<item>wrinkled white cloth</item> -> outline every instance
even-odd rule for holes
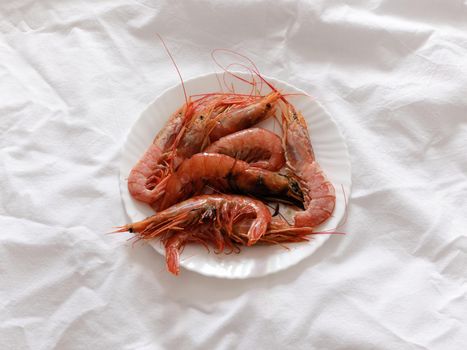
[[[48,1],[12,0],[0,4],[0,349],[391,349],[467,349],[467,154],[467,1],[415,0],[381,0],[365,1],[323,0],[315,2],[250,0],[227,2],[213,0],[197,1]],[[164,36],[185,79],[215,70],[209,53],[216,48],[231,48],[252,57],[264,74],[285,80],[311,93],[332,113],[348,145],[352,164],[353,186],[344,236],[334,236],[314,255],[286,271],[262,278],[238,281],[209,278],[184,270],[177,279],[166,272],[163,259],[149,245],[132,247],[125,236],[105,235],[113,226],[127,222],[118,187],[120,152],[126,133],[144,108],[163,90],[179,82],[175,71],[155,34]]]

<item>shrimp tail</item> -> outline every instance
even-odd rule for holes
[[[248,232],[248,239],[247,246],[251,246],[255,244],[266,232],[268,225],[268,223],[264,221],[260,220],[254,220]]]
[[[167,270],[174,275],[178,275],[180,271],[180,256],[191,234],[189,231],[185,231],[180,233],[176,232],[170,235],[163,238],[162,241],[164,244],[165,249],[166,261]]]
[[[334,209],[336,197],[334,187],[327,177],[315,158],[308,131],[305,120],[300,112],[296,111],[292,105],[288,105],[282,115],[284,134],[283,140],[287,165],[297,175],[299,186],[303,194],[304,204],[305,210],[296,214],[294,219],[296,227],[316,227],[325,221],[331,216]]]

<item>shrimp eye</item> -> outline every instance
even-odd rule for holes
[[[267,103],[266,106],[267,109],[271,108],[271,103]]]
[[[204,116],[202,115],[200,115],[199,119],[202,120],[204,119]]]
[[[300,188],[297,182],[296,181],[292,181],[291,184],[291,188],[293,192],[297,194],[301,194]]]

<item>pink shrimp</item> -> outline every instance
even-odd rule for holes
[[[294,218],[295,223],[295,227],[314,227],[322,223],[330,217],[334,209],[336,197],[334,188],[315,159],[310,140],[306,123],[301,113],[296,111],[292,104],[287,104],[282,114],[284,137],[283,135],[285,153],[288,166],[295,172],[299,179],[300,187],[303,193],[305,210],[297,213]]]
[[[157,203],[156,210],[162,210],[168,207],[195,194],[200,193],[203,188],[207,184],[221,191],[234,191],[247,194],[251,194],[276,198],[293,200],[301,202],[302,198],[298,183],[292,178],[285,175],[258,168],[251,167],[248,163],[222,154],[217,154],[199,153],[182,163],[175,173],[173,173],[167,181],[164,196],[161,203]]]
[[[193,116],[186,126],[175,151],[177,159],[175,169],[184,160],[201,151],[209,142],[208,135],[210,139],[212,132],[221,137],[250,126],[269,117],[278,99],[276,93],[261,97],[242,95],[218,93],[214,93],[205,96],[195,103]],[[229,126],[218,127],[224,121]]]
[[[233,112],[236,123],[241,123],[243,118],[249,120],[256,118],[261,119],[265,118],[273,103],[277,101],[277,97],[268,96],[264,97],[245,96],[239,95],[218,93],[220,94],[209,94],[193,102],[189,102],[170,117],[166,125],[158,134],[139,162],[135,166],[129,175],[128,184],[129,191],[135,199],[151,204],[156,202],[163,196],[166,182],[168,177],[179,165],[183,160],[198,152],[209,143],[208,135],[213,126],[216,119],[220,114],[228,117]],[[222,132],[229,132],[225,129],[217,133],[223,136]]]
[[[128,178],[128,188],[131,195],[138,200],[147,203],[151,203],[160,197],[160,193],[155,187],[165,175],[166,171],[166,165],[161,164],[161,158],[164,152],[173,144],[185,121],[191,112],[191,106],[185,104],[182,108],[178,109],[169,119],[165,125],[156,136],[152,143],[146,151],[143,156],[132,169]]]
[[[250,128],[223,137],[206,148],[203,152],[210,153],[215,153],[224,154],[250,163],[250,166],[261,168],[273,171],[281,169],[285,162],[284,153],[281,138],[273,132],[260,128]]]
[[[272,93],[265,97],[258,100],[256,96],[235,94],[207,94],[193,103],[187,94],[181,73],[170,51],[162,37],[158,35],[180,78],[185,98],[185,105],[174,113],[169,119],[165,126],[158,134],[143,156],[130,172],[128,180],[128,188],[130,193],[135,199],[148,203],[153,203],[158,201],[164,193],[165,184],[169,174],[185,159],[198,152],[207,144],[207,135],[212,131],[220,137],[248,126],[253,122],[265,119],[273,109],[273,104],[278,98],[277,93]],[[216,127],[210,122],[211,116],[215,117],[220,127]],[[226,118],[225,127],[221,126]]]
[[[209,132],[210,141],[213,142],[224,136],[231,134],[238,131],[246,129],[258,123],[271,117],[275,114],[275,105],[281,95],[276,92],[272,92],[260,99],[260,100],[245,106],[231,106],[221,113],[215,118],[215,123],[213,127]]]
[[[179,203],[142,221],[120,227],[114,232],[123,232],[127,231],[135,233],[139,239],[147,240],[157,238],[161,238],[165,244],[168,270],[177,275],[179,271],[179,254],[187,242],[196,241],[208,245],[213,245],[224,250],[224,242],[239,242],[249,245],[253,245],[264,235],[271,220],[270,210],[261,202],[249,197],[234,195],[201,195]],[[240,233],[235,233],[233,229],[234,225],[244,220],[249,220],[249,229]]]
[[[190,157],[194,154],[199,152],[206,143],[208,126],[212,121],[213,118],[226,108],[221,103],[226,96],[217,94],[213,94],[201,99],[197,102],[192,118],[186,123],[179,141],[174,149],[175,159],[175,168],[185,159]]]

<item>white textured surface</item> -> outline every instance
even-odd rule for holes
[[[267,81],[284,94],[302,94],[298,96],[290,96],[288,100],[293,101],[295,108],[302,112],[310,130],[314,153],[320,165],[336,189],[336,204],[333,214],[326,222],[315,229],[315,231],[333,231],[339,227],[345,216],[346,205],[345,200],[350,195],[351,175],[350,161],[347,148],[332,118],[317,101],[309,97],[306,93],[283,82],[267,77]],[[189,245],[184,249],[180,262],[181,266],[208,276],[227,278],[242,278],[257,277],[283,270],[296,264],[310,255],[324,243],[331,235],[314,235],[308,243],[288,244],[287,250],[280,246],[257,246],[242,250],[241,254],[216,254],[209,252],[202,245]],[[142,156],[170,115],[182,105],[184,100],[181,83],[160,94],[144,111],[130,130],[123,147],[120,166],[120,188],[126,211],[133,223],[154,214],[153,210],[147,205],[133,199],[128,190],[127,179],[132,168]],[[223,74],[211,73],[188,80],[184,83],[186,91],[191,95],[222,91],[219,83],[223,78]],[[251,87],[235,77],[231,83],[237,93],[248,93]],[[281,134],[280,127],[273,118],[258,125]],[[165,255],[163,247],[158,240],[149,243],[161,254]],[[261,94],[267,94],[272,90],[263,83]],[[249,80],[252,76],[236,72],[237,76]],[[293,215],[288,219],[293,223]]]
[[[467,235],[467,156],[467,6],[465,1],[424,0],[324,1],[305,2],[248,0],[236,2],[206,1],[43,1],[9,0],[0,5],[0,275],[0,348],[5,349],[284,349],[466,349],[467,339]],[[111,226],[127,221],[119,194],[119,153],[128,129],[157,94],[179,81],[154,34],[158,31],[166,38],[186,79],[214,70],[208,53],[215,47],[227,47],[246,53],[255,60],[263,73],[284,80],[316,96],[337,122],[349,148],[352,166],[352,191],[345,237],[331,237],[316,253],[290,269],[261,278],[224,281],[185,271],[178,279],[167,274],[163,263],[149,246],[131,247],[126,238],[104,235]]]

